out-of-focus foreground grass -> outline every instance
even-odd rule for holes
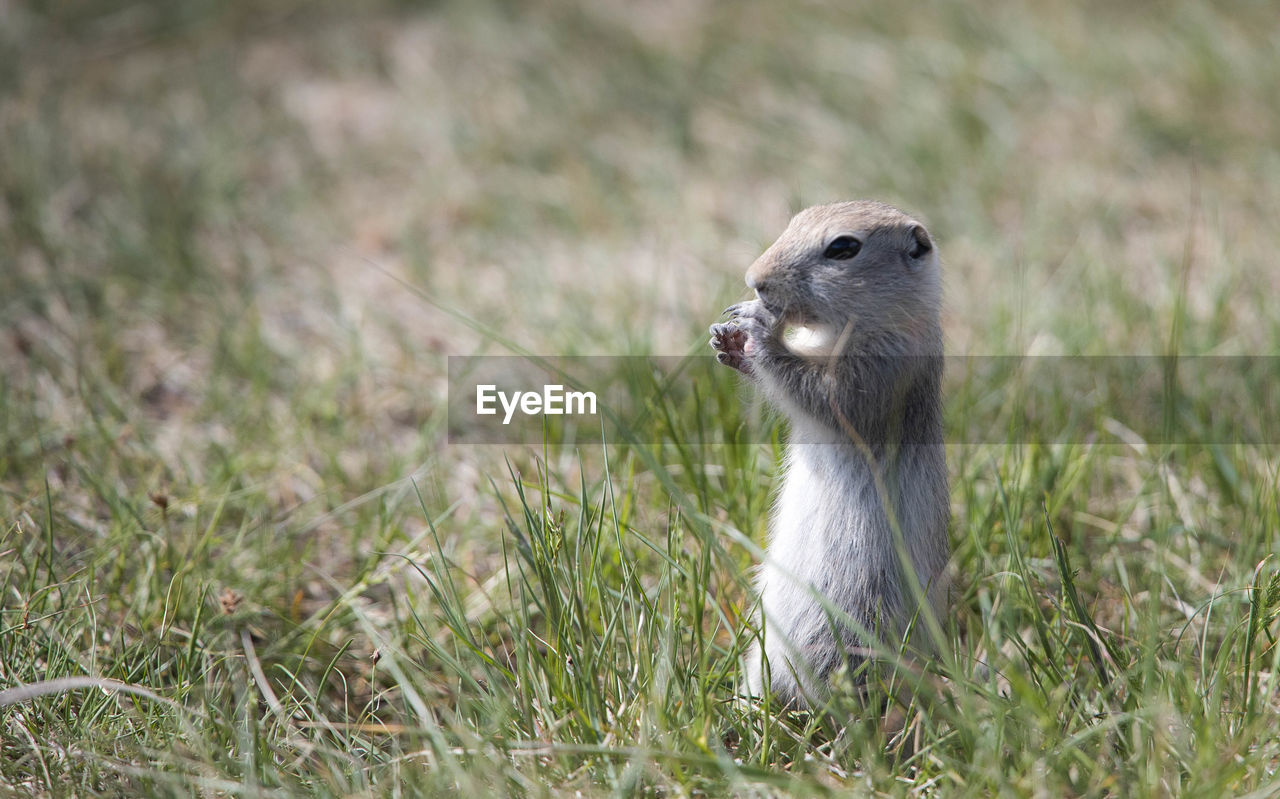
[[[948,3],[850,8],[839,2],[117,3],[0,4],[0,687],[43,686],[0,707],[0,792],[16,795],[514,793],[1017,795],[1277,795],[1277,629],[1278,457],[1267,446],[1169,447],[1099,430],[1099,445],[952,448],[956,597],[952,647],[912,701],[894,709],[837,696],[831,719],[780,715],[734,700],[751,547],[763,539],[776,449],[766,446],[702,447],[666,428],[634,432],[659,446],[469,447],[444,443],[445,354],[506,353],[505,343],[552,355],[702,352],[707,324],[743,292],[741,273],[799,206],[849,197],[886,199],[926,218],[945,255],[950,352],[1271,354],[1280,348],[1276,216],[1280,203],[1280,55],[1272,3]],[[728,381],[679,425],[729,425],[744,400]],[[47,682],[68,676],[127,682],[136,693]]]

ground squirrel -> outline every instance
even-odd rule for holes
[[[718,360],[748,375],[789,421],[783,480],[772,519],[770,541],[756,584],[765,623],[763,642],[767,671],[757,642],[747,658],[747,688],[760,697],[767,675],[774,696],[793,706],[805,706],[825,695],[827,679],[843,665],[856,665],[867,651],[866,631],[891,647],[899,641],[924,599],[937,615],[946,592],[942,574],[948,555],[949,496],[941,424],[940,387],[942,360],[940,265],[930,237],[921,224],[887,204],[859,201],[812,207],[797,214],[782,235],[748,270],[745,281],[758,297],[727,309],[728,320],[710,327]]]

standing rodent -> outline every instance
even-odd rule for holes
[[[770,541],[756,584],[764,617],[765,673],[758,642],[747,657],[747,686],[753,695],[762,696],[767,672],[772,693],[783,702],[800,708],[824,697],[828,678],[843,665],[855,666],[868,652],[864,631],[889,647],[897,646],[924,599],[934,614],[940,614],[946,593],[943,572],[948,556],[949,497],[941,421],[940,389],[942,358],[940,266],[932,241],[922,225],[895,208],[878,202],[856,201],[813,207],[798,213],[781,236],[747,271],[746,282],[759,298],[727,309],[728,321],[710,327],[718,360],[748,375],[791,423],[783,464],[785,474],[772,519]]]

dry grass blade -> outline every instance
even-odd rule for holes
[[[40,682],[24,684],[0,691],[0,707],[4,707],[29,702],[39,697],[89,689],[99,689],[108,693],[124,693],[142,697],[186,713],[194,712],[178,703],[148,689],[113,679],[82,676],[57,678]]]

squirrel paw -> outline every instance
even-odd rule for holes
[[[734,320],[726,323],[718,323],[711,326],[710,330],[712,337],[710,341],[711,346],[716,350],[716,357],[718,362],[735,369],[745,374],[751,374],[751,368],[747,355],[748,335],[745,330],[740,328]]]
[[[766,307],[763,302],[757,299],[738,303],[726,308],[722,315],[729,316],[731,321],[747,321],[757,324],[766,330],[771,329],[775,326],[777,320],[775,314]]]
[[[768,330],[772,327],[773,315],[757,300],[735,304],[723,312],[730,317],[728,321],[711,325],[710,332],[712,336],[710,344],[717,352],[717,361],[748,375],[752,374],[751,359],[759,350]]]

